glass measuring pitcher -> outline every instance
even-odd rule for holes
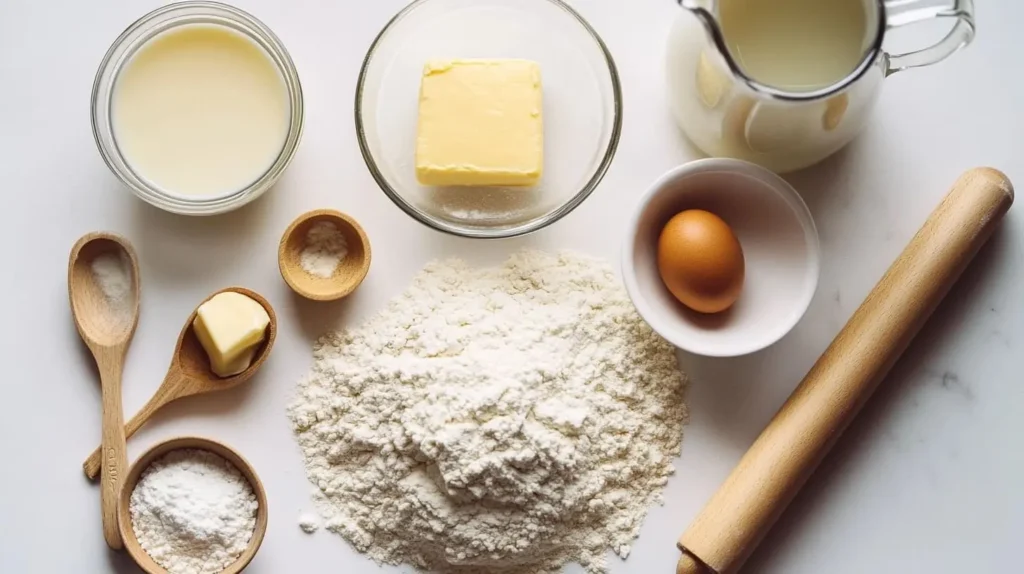
[[[811,166],[841,149],[861,131],[878,96],[883,78],[900,71],[937,63],[968,44],[975,34],[973,0],[946,0],[940,3],[926,0],[678,0],[683,9],[673,26],[668,40],[667,67],[668,98],[677,121],[691,141],[709,155],[737,158],[757,163],[781,173]],[[889,54],[881,48],[888,29],[937,18],[952,19],[953,26],[940,42],[909,53]]]

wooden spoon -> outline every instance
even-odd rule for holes
[[[262,365],[271,351],[277,333],[277,320],[275,312],[269,302],[259,294],[241,287],[230,287],[211,294],[200,305],[221,292],[232,291],[248,296],[263,306],[270,317],[267,335],[251,364],[244,372],[223,379],[212,373],[208,356],[196,337],[192,327],[198,308],[192,312],[181,331],[172,360],[164,380],[153,396],[129,421],[124,429],[125,437],[131,437],[162,407],[175,400],[188,396],[229,389],[248,381]],[[91,479],[95,479],[100,469],[100,450],[96,449],[83,464],[84,473]]]
[[[119,549],[123,546],[118,530],[117,504],[121,481],[127,466],[121,395],[121,380],[125,356],[137,325],[139,312],[139,278],[136,254],[127,240],[111,233],[89,233],[75,243],[69,258],[68,281],[69,297],[73,316],[78,332],[94,356],[100,375],[102,395],[102,433],[103,465],[101,496],[101,506],[104,538],[110,548]],[[116,276],[109,276],[102,273],[117,273],[117,269],[94,269],[93,264],[98,257],[111,255],[118,258],[130,282],[127,286],[118,283]],[[100,461],[97,455],[97,469]]]

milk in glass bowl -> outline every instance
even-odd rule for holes
[[[234,209],[257,198],[277,181],[293,157],[302,131],[303,108],[302,91],[294,65],[279,39],[258,19],[240,10],[217,2],[192,1],[173,4],[147,14],[130,26],[113,44],[100,65],[93,88],[92,117],[94,135],[101,154],[111,171],[141,199],[172,212],[197,215],[216,214]]]

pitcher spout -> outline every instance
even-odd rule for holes
[[[697,18],[718,47],[724,46],[722,31],[717,17],[718,7],[717,8],[718,0],[678,0],[679,5]]]
[[[679,5],[683,8],[693,13],[703,19],[708,17],[712,24],[717,26],[717,22],[715,18],[717,0],[678,0]]]
[[[691,11],[701,10],[702,9],[713,13],[715,1],[713,0],[679,0],[679,4],[684,8]]]

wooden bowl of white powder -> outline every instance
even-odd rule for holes
[[[279,247],[279,266],[282,277],[292,290],[301,296],[316,301],[330,301],[342,298],[352,293],[361,283],[367,274],[371,259],[371,253],[369,241],[362,227],[351,217],[338,211],[327,209],[318,209],[303,214],[296,218],[283,234]]]
[[[198,437],[179,437],[157,444],[144,453],[132,466],[125,480],[119,497],[118,522],[125,549],[141,569],[149,574],[176,574],[180,572],[207,574],[237,574],[250,563],[262,543],[267,528],[268,510],[264,487],[250,464],[231,448],[212,440]]]

